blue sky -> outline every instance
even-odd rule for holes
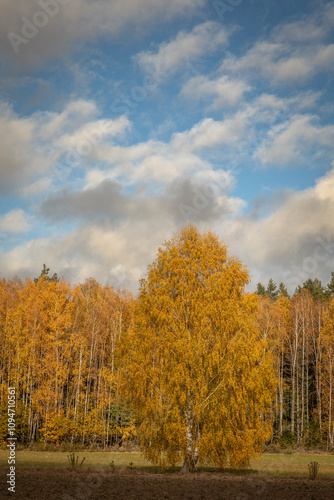
[[[229,251],[246,263],[253,278],[250,289],[254,289],[257,281],[285,281],[290,291],[309,277],[319,277],[326,285],[334,268],[334,84],[334,3],[325,1],[199,0],[115,0],[108,2],[100,0],[3,0],[0,28],[0,131],[2,138],[0,157],[0,276],[37,276],[44,264],[74,283],[89,277],[137,292],[138,280],[145,275],[147,266],[155,257],[158,246],[191,221],[201,229],[211,228],[229,247]]]

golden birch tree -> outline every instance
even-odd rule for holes
[[[198,461],[210,460],[219,466],[245,467],[252,456],[261,453],[263,442],[270,437],[272,430],[271,407],[275,392],[276,383],[271,355],[266,342],[256,326],[255,315],[259,297],[245,293],[244,288],[249,281],[248,271],[238,259],[228,256],[226,246],[210,231],[200,234],[196,227],[190,224],[158,250],[157,258],[148,268],[147,278],[141,281],[138,301],[135,307],[133,327],[123,336],[124,348],[123,380],[126,392],[138,420],[138,436],[145,456],[159,466],[174,465],[179,459],[183,460],[183,471],[193,470]]]

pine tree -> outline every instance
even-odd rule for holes
[[[330,281],[327,285],[326,290],[326,296],[334,296],[334,272],[331,272],[331,279]]]
[[[310,292],[314,299],[322,300],[323,299],[325,295],[325,291],[320,280],[316,278],[314,280],[310,279],[306,280],[303,285],[302,288],[307,290]]]
[[[274,301],[277,299],[279,291],[277,290],[277,286],[271,278],[270,279],[267,286],[266,293],[266,297],[267,295],[270,299],[270,300]]]
[[[257,282],[256,294],[263,297],[266,295],[266,291],[264,285],[259,282],[258,284]]]
[[[279,296],[284,296],[282,297],[290,298],[289,294],[286,287],[282,281],[279,286]]]
[[[34,282],[36,283],[42,278],[48,279],[46,280],[50,282],[53,281],[59,282],[59,279],[57,273],[54,273],[51,278],[48,275],[50,270],[51,269],[45,266],[47,265],[43,264],[43,268],[38,278],[34,278]]]

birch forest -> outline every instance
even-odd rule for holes
[[[102,447],[120,446],[126,442],[136,443],[136,416],[131,410],[131,402],[122,391],[120,377],[124,348],[120,349],[121,340],[131,327],[136,299],[130,292],[103,285],[91,278],[81,284],[73,286],[55,275],[50,278],[45,267],[39,278],[22,280],[16,278],[0,281],[0,325],[1,347],[0,390],[1,420],[0,425],[2,446],[6,439],[7,386],[16,389],[16,423],[18,442],[27,447],[39,442],[43,445],[79,444]],[[273,355],[277,382],[275,398],[272,403],[272,432],[266,446],[334,449],[334,276],[332,272],[332,279],[326,288],[317,280],[308,280],[290,297],[282,283],[278,288],[271,279],[266,287],[258,283],[256,295],[258,302],[256,320],[259,333],[268,343]]]

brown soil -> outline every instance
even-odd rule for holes
[[[5,476],[1,473],[0,492],[0,499],[13,498],[17,500],[105,500],[109,499],[142,500],[178,499],[229,500],[334,500],[334,479],[300,479],[259,475],[242,476],[220,473],[211,473],[203,472],[182,475],[174,473],[157,474],[138,472],[131,470],[119,470],[114,472],[103,470],[80,470],[76,472],[71,470],[55,470],[35,469],[20,467],[17,472],[15,494],[8,491]]]

